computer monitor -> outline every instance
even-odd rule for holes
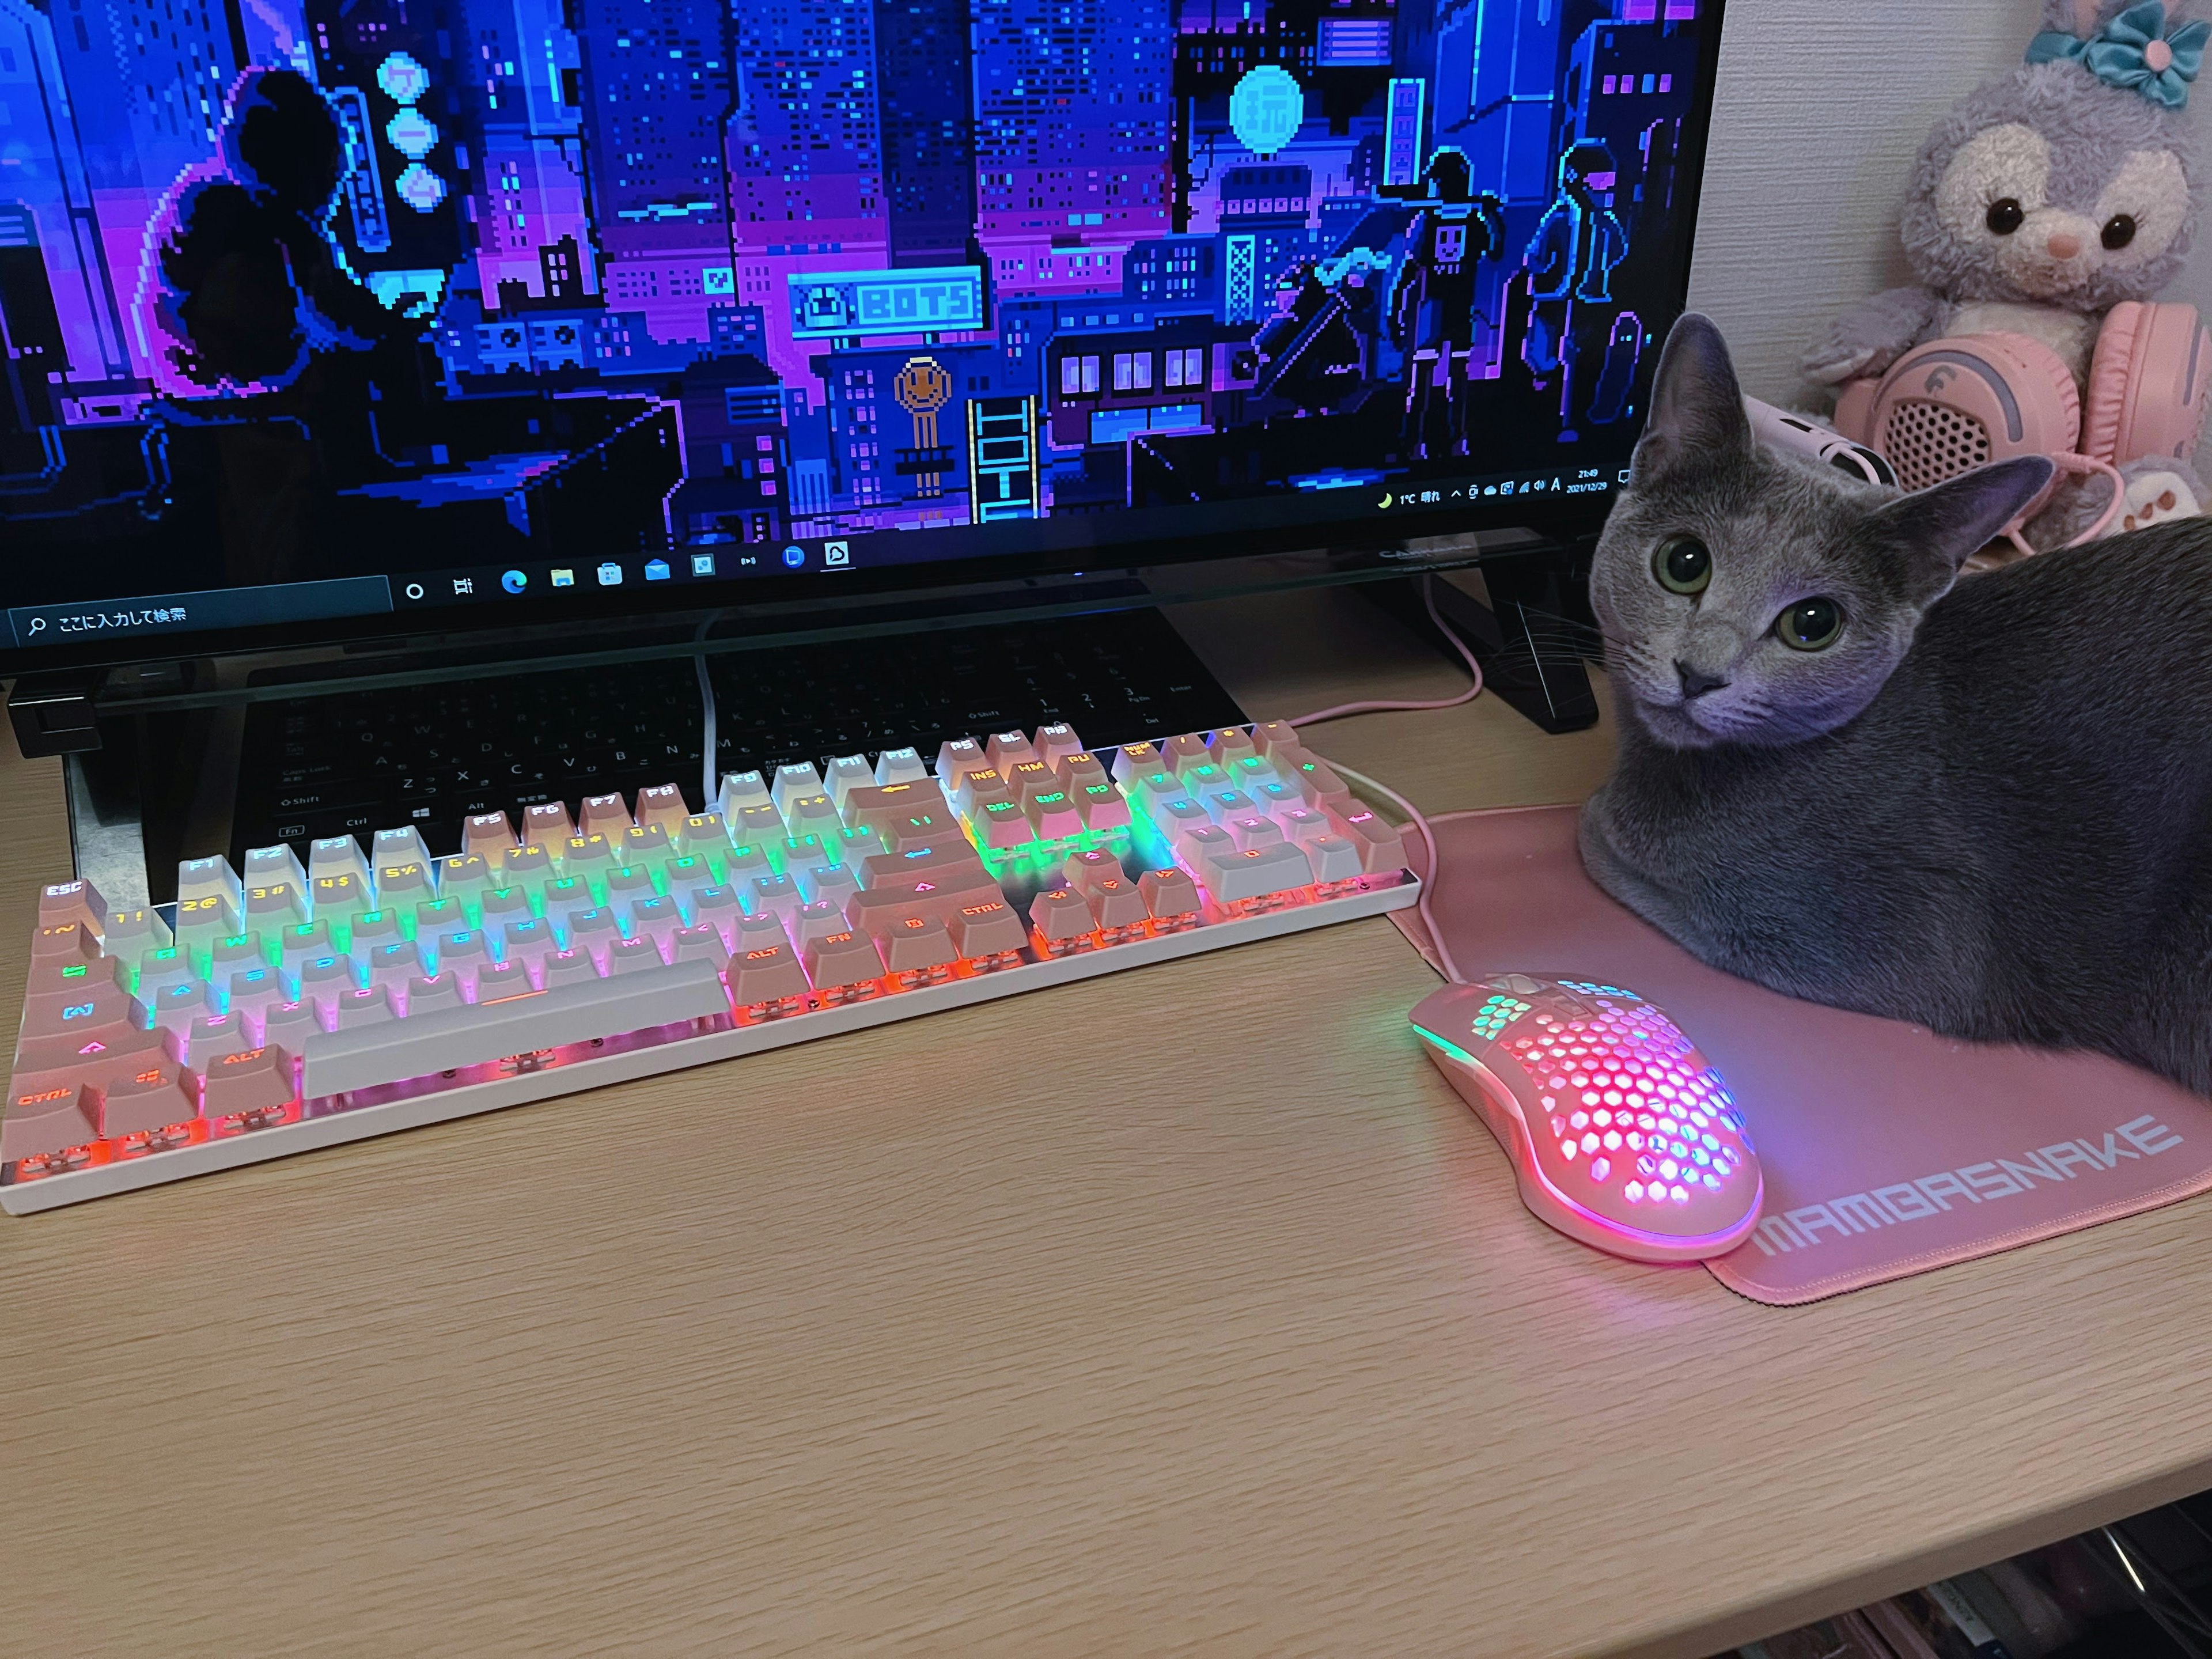
[[[1592,524],[1626,469],[1658,340],[1683,304],[1720,0],[0,0],[0,672],[489,629],[575,629],[659,611],[1313,546],[1378,546],[1448,531]]]

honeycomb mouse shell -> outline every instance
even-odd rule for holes
[[[1472,985],[1447,987],[1425,1000],[1410,1016],[1434,1060],[1490,1128],[1513,1161],[1524,1204],[1542,1220],[1587,1244],[1633,1260],[1684,1262],[1725,1254],[1745,1240],[1757,1223],[1763,1195],[1762,1174],[1733,1098],[1717,1072],[1664,1012],[1631,990],[1594,981],[1502,974]]]

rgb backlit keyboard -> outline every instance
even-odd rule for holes
[[[0,1147],[0,1206],[19,1213],[1413,904],[1419,895],[1398,836],[1279,722],[1090,751],[1066,725],[944,742],[931,765],[911,747],[726,775],[712,809],[694,813],[675,784],[532,807],[467,818],[458,850],[434,856],[412,826],[313,841],[304,868],[291,845],[184,861],[173,911],[111,908],[82,880],[45,887]]]

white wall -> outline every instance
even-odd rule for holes
[[[1898,214],[1915,154],[1934,121],[1971,87],[2019,64],[2042,15],[2036,0],[1731,0],[1727,9],[1689,303],[1714,317],[1729,338],[1747,391],[1776,402],[1819,407],[1796,370],[1799,355],[1837,313],[1859,297],[1912,279],[1898,245]],[[2212,313],[2212,234],[2201,229],[2187,269],[2166,295]],[[2212,120],[2212,78],[2197,88],[2191,118]]]

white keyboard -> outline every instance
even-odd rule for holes
[[[291,845],[183,862],[174,910],[112,909],[82,880],[46,886],[0,1144],[0,1208],[21,1213],[1413,905],[1419,894],[1398,836],[1281,722],[1091,752],[1066,726],[945,744],[931,763],[910,748],[728,775],[717,800],[695,813],[676,785],[546,805],[469,819],[459,848],[436,856],[409,827],[312,842],[305,866]]]

